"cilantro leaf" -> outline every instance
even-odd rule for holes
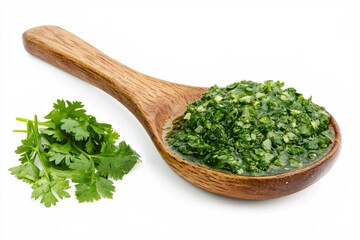
[[[39,178],[39,174],[40,170],[39,169],[36,165],[30,162],[26,162],[21,165],[14,167],[10,168],[9,170],[11,173],[13,175],[18,178],[18,179],[28,183],[32,183],[36,182]]]
[[[85,155],[81,154],[76,158],[75,157],[73,162],[69,164],[69,168],[71,169],[78,170],[85,170],[85,171],[90,169],[91,168],[91,164],[90,159],[88,159]]]
[[[52,185],[51,190],[61,199],[65,198],[69,198],[70,196],[70,195],[66,190],[70,188],[69,183],[69,181],[64,179],[57,179]]]
[[[98,175],[96,175],[92,178],[81,181],[77,184],[75,185],[76,189],[75,193],[80,203],[81,202],[94,202],[92,201],[99,200],[101,197],[106,198],[112,198],[113,196],[113,192],[115,191],[115,187],[113,186],[113,182],[110,180]]]
[[[57,100],[57,102],[53,104],[54,109],[47,115],[46,114],[45,119],[49,119],[57,125],[59,125],[61,121],[62,120],[70,117],[71,118],[80,118],[78,117],[86,116],[86,110],[82,109],[84,106],[81,102],[77,101],[71,102],[72,101]]]
[[[135,164],[139,161],[139,155],[128,145],[123,141],[116,147],[112,145],[109,145],[105,148],[104,148],[102,153],[98,155],[93,155],[93,158],[97,160],[98,164],[98,168],[99,172],[102,176],[114,178],[115,180],[120,179],[132,169]]]
[[[42,178],[38,181],[32,186],[33,190],[32,195],[30,196],[36,200],[41,197],[41,203],[43,203],[46,207],[50,207],[53,205],[57,205],[55,204],[59,201],[57,199],[51,191],[50,184],[45,178]]]
[[[92,139],[88,139],[88,140],[85,145],[85,148],[88,153],[92,154],[95,150],[96,145],[95,144],[93,140]]]
[[[68,166],[72,162],[73,162],[75,157],[72,153],[71,151],[72,149],[70,142],[68,142],[64,144],[54,143],[51,145],[51,149],[48,151],[47,156],[48,154],[48,159],[50,162],[54,162],[57,165],[63,163]]]
[[[46,135],[53,137],[55,141],[62,142],[66,137],[64,133],[61,129],[53,128],[49,128],[51,127],[45,129],[41,129],[41,132]]]
[[[115,188],[112,181],[103,177],[99,176],[97,176],[96,186],[99,193],[103,198],[110,198],[110,200],[113,196],[113,192],[115,191]]]
[[[34,138],[31,134],[28,134],[27,138],[22,140],[21,141],[22,145],[18,146],[16,150],[15,149],[15,153],[20,154],[19,162],[23,163],[30,161],[33,162],[36,155],[36,151],[35,150],[37,146],[37,144]]]
[[[97,190],[96,183],[96,181],[92,181],[88,182],[82,182],[75,185],[76,189],[75,194],[80,203],[85,202],[93,202],[93,201],[101,199],[101,197]]]
[[[32,197],[35,199],[41,198],[41,203],[43,203],[46,207],[50,207],[58,202],[58,200],[55,194],[61,199],[70,197],[69,193],[65,191],[69,188],[70,188],[68,180],[60,179],[58,179],[51,181],[47,178],[43,177],[33,184],[32,189],[33,187]]]
[[[87,123],[85,122],[79,121],[72,119],[62,119],[61,122],[61,129],[68,133],[72,133],[75,138],[75,140],[83,140],[88,138],[89,137],[89,133],[87,129]]]

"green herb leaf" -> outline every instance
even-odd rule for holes
[[[34,183],[32,187],[33,188],[32,197],[35,199],[41,198],[40,202],[44,204],[46,207],[50,207],[58,202],[58,200],[55,194],[61,199],[70,197],[70,195],[66,190],[70,188],[68,181],[64,179],[56,179],[51,181],[51,180],[44,176]]]
[[[104,148],[102,153],[97,155],[93,155],[93,158],[96,159],[99,165],[98,167],[99,173],[103,176],[112,178],[116,180],[118,179],[122,179],[124,175],[128,173],[139,160],[139,155],[128,145],[123,141],[116,147],[112,146],[114,145],[109,145],[105,148]]]
[[[36,182],[39,178],[39,173],[40,171],[38,167],[34,164],[30,162],[26,162],[21,165],[16,167],[13,167],[8,170],[11,172],[12,176],[13,175],[18,178],[18,179],[31,184]]]
[[[83,140],[89,137],[90,134],[89,133],[87,129],[87,125],[86,122],[82,122],[72,119],[62,119],[61,122],[61,129],[68,133],[72,133],[74,136],[76,141],[77,140]]]
[[[74,187],[76,187],[76,191],[75,193],[80,203],[81,202],[93,202],[93,201],[101,199],[101,197],[106,198],[111,198],[113,197],[113,193],[115,190],[115,188],[112,181],[103,177],[97,175],[92,178],[80,182]]]

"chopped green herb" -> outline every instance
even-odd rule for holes
[[[306,99],[293,88],[283,89],[284,83],[270,80],[263,83],[257,83],[245,80],[223,88],[214,86],[204,93],[202,98],[189,105],[184,115],[173,122],[172,128],[166,136],[166,141],[173,150],[182,157],[213,169],[243,175],[254,175],[258,176],[279,174],[306,166],[319,159],[326,154],[332,141],[333,133],[329,127],[330,117],[324,108],[313,103],[311,98]]]
[[[135,164],[140,161],[139,156],[130,146],[123,141],[117,144],[119,134],[113,130],[111,125],[97,122],[96,118],[86,113],[81,102],[74,102],[59,100],[54,104],[54,108],[45,118],[46,122],[38,122],[36,114],[33,120],[22,118],[16,119],[26,123],[26,130],[14,130],[18,132],[23,132],[27,134],[26,138],[21,141],[15,152],[20,155],[20,165],[9,169],[12,174],[32,186],[32,198],[39,199],[47,207],[54,205],[61,199],[70,197],[68,191],[70,187],[69,180],[75,183],[75,194],[79,202],[90,202],[104,198],[112,198],[115,188],[112,180],[119,180],[132,169]]]

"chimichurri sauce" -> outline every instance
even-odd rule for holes
[[[324,156],[328,151],[335,133],[329,128],[330,116],[324,108],[313,103],[311,98],[306,99],[293,88],[284,88],[284,82],[270,80],[260,83],[244,80],[225,87],[214,86],[204,93],[201,99],[189,105],[185,113],[172,123],[172,128],[165,137],[166,142],[174,152],[186,159],[215,170],[241,175],[261,176],[274,175],[298,169],[313,163]]]

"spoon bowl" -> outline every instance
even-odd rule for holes
[[[136,71],[116,61],[73,34],[57,26],[41,26],[27,30],[23,35],[24,48],[31,54],[73,75],[90,83],[108,93],[120,102],[134,114],[144,127],[161,155],[167,163],[176,173],[189,182],[207,191],[229,197],[256,200],[278,198],[301,190],[314,183],[327,173],[335,162],[340,151],[341,141],[340,129],[334,118],[331,116],[330,124],[335,133],[334,139],[328,154],[311,165],[301,169],[273,176],[242,176],[215,171],[195,164],[176,156],[168,147],[164,140],[166,128],[172,120],[184,113],[187,106],[194,101],[200,99],[202,95],[208,88],[204,87],[196,87],[173,83],[155,78]]]

